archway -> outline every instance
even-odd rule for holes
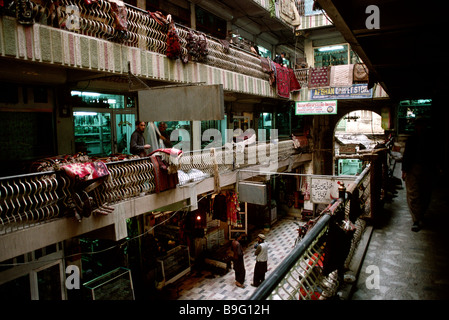
[[[360,173],[363,167],[361,160],[353,156],[360,152],[364,152],[364,150],[370,150],[376,147],[377,144],[385,141],[385,131],[382,127],[382,117],[376,112],[364,109],[361,109],[348,112],[338,120],[334,128],[334,175],[355,175]]]

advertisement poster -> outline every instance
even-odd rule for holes
[[[333,101],[329,100],[330,101],[304,101],[296,102],[295,111],[295,115],[312,115],[337,114],[337,100]]]

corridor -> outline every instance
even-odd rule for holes
[[[449,206],[448,187],[444,177],[439,177],[433,189],[431,204],[424,220],[424,228],[417,232],[411,232],[412,220],[407,206],[406,197],[405,183],[403,182],[392,202],[385,204],[383,217],[373,231],[351,300],[440,300],[449,298]],[[395,176],[399,178],[401,174],[400,166],[396,166]],[[379,271],[378,283],[374,279],[374,271]],[[429,187],[429,192],[433,188]]]
[[[362,261],[358,278],[352,289],[352,294],[345,298],[352,300],[437,300],[449,298],[449,238],[448,226],[449,220],[448,188],[441,176],[434,190],[431,206],[426,217],[424,229],[416,233],[411,231],[412,223],[406,201],[405,183],[398,187],[397,193],[390,202],[385,204],[383,215],[373,230]],[[251,286],[255,261],[253,247],[256,240],[252,238],[245,247],[245,260],[246,274],[245,289],[235,286],[233,269],[222,276],[211,271],[194,269],[191,273],[164,289],[167,299],[190,300],[247,300],[257,289]],[[269,244],[269,261],[267,277],[293,249],[297,227],[292,218],[282,218],[266,233],[266,240]],[[400,176],[400,165],[397,165],[395,173],[396,178]],[[375,280],[374,274],[379,275]]]
[[[181,279],[176,283],[170,286],[170,299],[191,300],[246,300],[253,294],[256,288],[251,285],[253,278],[255,262],[254,247],[257,239],[249,239],[247,243],[242,243],[244,246],[244,259],[246,272],[245,283],[245,288],[240,288],[235,285],[235,274],[232,268],[226,274],[222,275],[212,271],[204,270],[199,271],[194,269],[189,275]],[[297,227],[293,218],[283,218],[275,223],[268,233],[261,230],[253,232],[255,236],[260,232],[266,235],[266,241],[269,245],[269,250],[268,269],[266,277],[273,271],[290,252],[294,248],[294,243],[297,233]]]

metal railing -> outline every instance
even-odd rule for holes
[[[360,218],[369,214],[372,208],[368,205],[371,201],[371,194],[370,189],[373,166],[369,164],[346,192],[346,199],[341,198],[337,200],[321,212],[316,222],[290,254],[267,278],[249,299],[254,300],[322,300],[330,298],[336,295],[340,284],[342,270],[349,265],[367,223]],[[343,221],[351,238],[350,245],[341,260],[339,267],[334,270],[327,269],[325,274],[323,271],[329,261],[329,254],[336,254],[335,246],[329,252],[329,231],[332,225]],[[356,220],[354,224],[350,220]]]
[[[20,23],[28,24],[36,23],[73,32],[80,34],[166,55],[167,48],[167,40],[168,26],[166,17],[124,3],[124,7],[118,9],[113,7],[111,2],[104,0],[96,0],[88,4],[83,0],[62,0],[58,2],[30,0],[31,11],[27,13],[27,20],[19,19]],[[191,60],[267,80],[269,76],[263,70],[258,56],[231,43],[226,42],[179,24],[175,23],[177,33],[179,38],[182,54],[185,58],[189,56],[189,41],[200,36],[205,38],[207,43],[207,53],[204,58],[198,59],[190,55]],[[19,6],[4,9],[4,14],[14,17],[18,16],[17,12]]]
[[[153,165],[148,157],[117,161],[105,162],[110,174],[99,182],[80,182],[71,178],[60,168],[64,163],[51,162],[54,166],[44,166],[47,171],[0,178],[0,232],[7,232],[13,231],[23,227],[61,217],[74,215],[79,218],[83,216],[82,211],[88,217],[93,213],[106,214],[112,212],[110,206],[115,203],[155,192],[156,177]],[[275,160],[287,158],[293,151],[293,143],[290,139],[276,143],[276,153],[272,153],[274,143],[260,143],[248,146],[241,151],[247,157],[240,163],[237,149],[233,147],[228,150],[224,147],[218,149],[213,153],[209,150],[190,152],[183,154],[175,166],[186,173],[192,169],[205,173],[198,180],[232,171],[239,167],[260,164],[258,156],[263,151],[268,155],[267,159]]]

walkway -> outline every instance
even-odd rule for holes
[[[449,298],[449,190],[441,178],[434,192],[431,207],[428,212],[425,228],[416,234],[410,230],[412,224],[406,201],[404,183],[390,203],[385,204],[383,218],[373,229],[360,270],[358,280],[353,286],[351,300],[428,300]],[[249,298],[255,290],[251,285],[255,260],[253,247],[256,241],[254,238],[245,248],[246,288],[235,287],[233,269],[224,275],[219,275],[209,271],[193,271],[167,288],[168,299],[195,300],[244,300]],[[268,276],[292,250],[296,234],[296,226],[292,218],[284,218],[277,222],[270,231],[266,233],[266,241],[270,244]],[[400,177],[400,164],[396,169],[395,176]],[[377,270],[379,275],[377,283],[373,278]]]
[[[257,239],[252,239],[244,248],[244,257],[246,272],[245,288],[240,288],[235,285],[235,274],[232,268],[225,275],[220,275],[211,271],[197,271],[193,270],[190,275],[183,278],[169,288],[172,299],[191,300],[247,300],[257,288],[251,286],[255,262],[254,247]],[[297,226],[294,222],[294,218],[283,218],[275,223],[272,227],[269,232],[259,231],[266,235],[266,241],[269,245],[269,255],[267,277],[271,273],[290,252],[294,248],[294,243],[297,233]]]
[[[411,231],[412,222],[406,200],[405,182],[391,203],[386,203],[383,221],[374,229],[351,300],[424,300],[449,299],[449,196],[449,190],[443,177],[439,178],[434,190],[431,205],[425,218],[425,227],[417,233]],[[374,278],[374,273],[377,269],[379,273],[378,283]],[[400,165],[395,172],[396,177],[400,177]]]

